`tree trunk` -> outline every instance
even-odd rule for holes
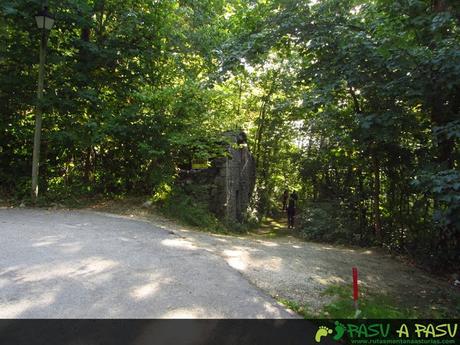
[[[373,160],[373,173],[374,177],[373,192],[373,211],[374,229],[374,233],[378,241],[381,243],[382,241],[381,217],[380,212],[380,163],[376,153],[374,153]]]
[[[431,118],[432,128],[444,126],[453,119],[449,119],[449,109],[445,104],[448,100],[445,94],[444,94],[438,90],[437,84],[438,77],[437,72],[431,71],[431,80],[433,89],[431,93]],[[436,134],[437,156],[437,163],[441,165],[445,169],[453,169],[454,163],[453,153],[455,149],[455,144],[454,140],[449,138],[444,134]],[[447,1],[443,0],[432,0],[432,9],[434,13],[439,13],[448,11]],[[436,41],[433,37],[431,45],[432,50],[436,48]]]
[[[358,203],[359,221],[360,233],[362,234],[367,226],[366,221],[366,210],[364,196],[364,183],[361,169],[358,169],[357,173],[358,179]]]
[[[33,144],[32,173],[31,195],[34,202],[35,203],[38,197],[39,179],[39,169],[41,137],[42,123],[42,106],[44,84],[45,72],[46,46],[47,46],[48,34],[43,28],[40,44],[39,63],[39,72],[37,94],[37,99],[38,103],[36,108],[35,117],[35,128]]]
[[[454,140],[449,138],[443,133],[439,133],[441,134],[436,134],[437,154],[437,158],[436,156],[437,163],[445,169],[453,169],[454,165],[454,159],[453,154],[455,146]],[[435,92],[433,92],[433,95],[431,111],[431,118],[432,128],[445,126],[449,121],[449,120],[443,105],[443,98]]]
[[[261,108],[259,114],[259,121],[258,128],[256,134],[255,150],[254,152],[256,169],[259,165],[260,153],[260,149],[264,132],[265,131],[267,107],[271,96],[274,91],[275,87],[275,81],[277,77],[278,73],[275,73],[273,80],[270,86],[269,90],[263,99]]]

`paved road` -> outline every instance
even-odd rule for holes
[[[122,217],[83,211],[54,211],[26,209],[5,209],[0,209],[0,318],[167,318],[171,317],[218,318],[275,318],[292,316],[272,298],[251,284],[222,258],[211,251],[193,246],[178,233],[159,228],[147,222]]]

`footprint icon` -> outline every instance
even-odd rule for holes
[[[327,335],[332,333],[333,332],[332,329],[329,328],[325,326],[319,326],[315,336],[315,340],[318,344],[320,342],[322,337],[327,336]]]
[[[344,325],[341,323],[337,321],[335,323],[336,327],[335,328],[336,333],[334,337],[333,338],[335,341],[340,340],[343,336],[345,332],[346,329]]]

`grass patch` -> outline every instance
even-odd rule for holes
[[[364,289],[361,289],[358,308],[362,312],[357,318],[416,318],[417,316],[413,311],[397,305],[392,297],[382,294],[375,293],[370,293]],[[352,290],[351,286],[341,285],[334,285],[326,289],[323,294],[326,296],[331,296],[334,300],[333,302],[325,306],[321,312],[321,316],[325,317],[342,318],[354,318],[356,313],[352,297]]]
[[[323,307],[320,311],[314,312],[309,309],[307,305],[303,305],[291,300],[280,299],[279,302],[296,312],[300,315],[307,319],[319,318],[351,319],[356,317],[356,314],[352,297],[352,287],[344,285],[334,285],[327,288],[322,294],[330,297],[334,300]],[[376,319],[389,318],[420,318],[419,311],[399,306],[392,297],[378,293],[370,293],[362,288],[359,301],[359,309],[361,312],[356,318]],[[423,318],[438,318],[443,316],[438,314],[428,315],[424,313]]]
[[[284,305],[298,314],[302,316],[306,319],[318,318],[318,316],[313,313],[309,310],[307,306],[303,305],[300,304],[294,301],[285,299],[280,299],[277,301]]]
[[[287,236],[295,236],[296,234],[295,230],[289,229],[287,227],[287,223],[285,218],[281,217],[276,218],[266,217],[260,223],[256,223],[252,224],[249,230],[250,233],[262,236],[268,239],[272,239],[279,238]]]

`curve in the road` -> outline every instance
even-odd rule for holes
[[[83,211],[52,211],[33,209],[0,209],[0,318],[170,318],[174,317],[213,318],[284,318],[293,316],[272,298],[252,285],[237,271],[231,268],[222,258],[207,251],[189,245],[173,232],[158,228],[147,222]]]

